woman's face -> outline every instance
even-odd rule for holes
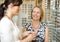
[[[20,7],[18,6],[13,6],[12,11],[13,16],[14,15],[18,15]]]
[[[34,20],[38,20],[39,21],[40,20],[41,12],[40,8],[36,7],[33,9],[32,16],[33,21]]]

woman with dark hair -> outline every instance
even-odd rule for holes
[[[33,32],[28,31],[22,34],[23,38],[24,37],[26,38],[22,39],[20,33],[19,35],[20,31],[19,33],[19,28],[17,26],[13,21],[13,19],[12,21],[13,16],[18,15],[20,5],[22,4],[22,0],[5,0],[4,3],[3,2],[0,6],[0,32],[1,42],[28,42],[32,40],[35,36],[35,33]],[[33,37],[32,38],[32,36],[33,36]]]
[[[34,31],[36,34],[36,36],[34,40],[31,41],[34,42],[48,42],[48,29],[46,23],[45,23],[41,21],[43,17],[43,12],[42,8],[41,8],[38,6],[37,6],[33,8],[31,13],[33,13],[31,15],[32,19],[31,23],[27,23],[25,26],[24,25],[23,32],[28,31]]]

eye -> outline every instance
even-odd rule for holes
[[[37,12],[37,14],[40,14],[40,12]]]
[[[36,11],[33,11],[34,14]]]

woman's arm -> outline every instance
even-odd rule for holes
[[[45,38],[45,42],[49,42],[49,32],[47,31],[49,31],[48,28],[49,27],[46,27]]]
[[[26,30],[24,27],[23,30],[21,31],[23,31],[22,35],[23,37],[21,38],[24,38],[20,41],[23,42],[29,42],[33,40],[36,36],[36,33],[35,32],[27,31]]]
[[[22,32],[26,32],[26,28],[24,27],[23,26]]]
[[[29,33],[29,31],[26,31],[26,28],[23,28],[22,31],[22,38],[26,37]]]

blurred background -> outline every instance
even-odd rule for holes
[[[49,42],[60,42],[60,0],[23,0],[23,2],[21,6],[20,7],[19,15],[14,17],[13,19],[17,24],[22,34],[22,29],[25,24],[29,22],[31,22],[31,8],[32,10],[34,6],[38,6],[42,7],[44,14],[44,18],[43,16],[42,22],[44,22],[48,25],[49,29]],[[0,0],[0,4],[4,2],[4,0]]]

